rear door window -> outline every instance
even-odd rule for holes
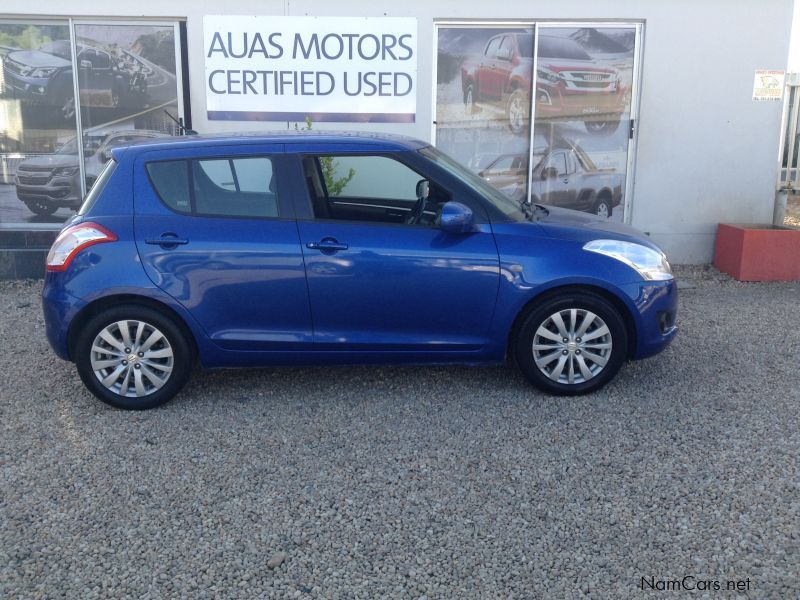
[[[152,183],[163,203],[173,210],[197,215],[264,218],[280,216],[276,186],[272,160],[266,156],[257,157],[219,158],[150,162],[146,167]]]

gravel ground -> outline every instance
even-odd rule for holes
[[[323,368],[197,373],[182,395],[163,409],[133,414],[108,408],[85,392],[72,366],[53,358],[44,339],[36,281],[0,284],[0,597],[143,598],[246,598],[265,597],[622,598],[643,596],[642,578],[673,579],[749,580],[748,598],[796,598],[800,587],[800,390],[797,365],[800,358],[800,283],[739,284],[707,267],[682,269],[681,336],[659,357],[627,365],[613,383],[592,397],[557,399],[539,394],[508,368]],[[723,591],[708,597],[733,597]]]
[[[784,226],[800,227],[800,194],[790,194],[787,200],[787,207],[784,220]]]

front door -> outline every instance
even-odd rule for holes
[[[311,320],[303,261],[293,209],[278,175],[282,170],[282,145],[265,146],[184,151],[185,156],[176,159],[177,152],[152,151],[137,159],[134,197],[136,242],[143,266],[153,282],[183,305],[194,317],[213,341],[223,348],[231,350],[283,350],[309,347],[312,341]]]
[[[485,345],[499,285],[499,259],[489,224],[479,225],[474,233],[462,234],[445,233],[436,226],[437,213],[451,196],[445,187],[432,181],[424,212],[418,210],[417,184],[424,176],[395,157],[384,155],[306,155],[301,158],[314,218],[298,220],[313,317],[315,347],[319,349],[442,351],[476,350]]]

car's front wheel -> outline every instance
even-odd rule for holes
[[[529,111],[529,103],[525,94],[522,90],[518,89],[511,94],[508,103],[507,114],[510,130],[515,134],[521,134],[525,132],[527,128],[528,115]]]
[[[533,309],[523,320],[516,333],[513,349],[516,362],[529,380],[540,389],[556,395],[574,395],[588,393],[598,390],[614,377],[624,362],[628,351],[628,337],[624,321],[618,310],[604,298],[589,292],[575,291],[565,293],[549,298]]]
[[[466,88],[464,93],[464,97],[465,111],[467,115],[474,115],[477,111],[475,92],[475,88],[473,83],[469,83]]]
[[[93,317],[82,327],[74,347],[74,359],[80,376],[87,388],[102,401],[115,407],[132,410],[148,409],[166,403],[180,391],[188,379],[193,362],[192,346],[180,327],[162,313],[147,307],[135,305],[123,305],[105,311]]]

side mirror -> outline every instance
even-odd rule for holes
[[[449,201],[443,205],[440,218],[440,229],[449,233],[467,233],[474,230],[474,216],[472,210],[464,204],[453,201]]]
[[[83,69],[91,69],[93,65],[91,61],[89,60],[85,60],[85,59],[80,61],[80,68]]]
[[[497,59],[505,61],[510,61],[512,54],[510,48],[501,48],[496,51],[495,55]]]
[[[554,179],[558,177],[558,171],[556,167],[547,167],[542,170],[541,179],[544,180],[550,179]]]
[[[416,195],[418,199],[427,199],[430,194],[430,183],[427,179],[422,179],[417,182],[416,187]]]

